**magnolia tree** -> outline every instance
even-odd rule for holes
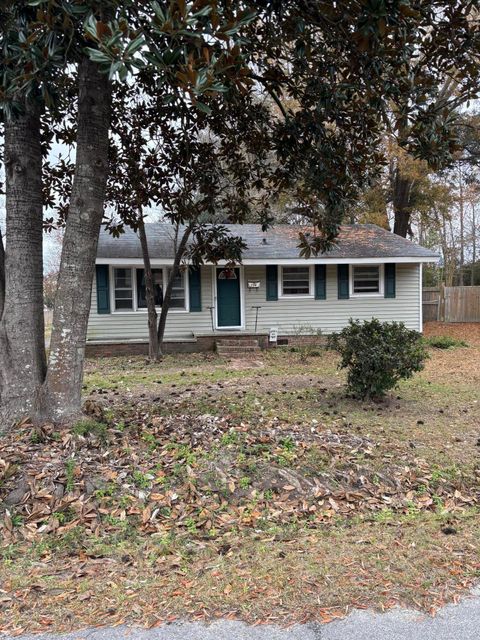
[[[471,19],[472,3],[461,0],[436,0],[426,3],[392,0],[369,3],[346,0],[332,2],[274,1],[238,2],[210,0],[155,2],[109,0],[74,3],[63,0],[25,0],[1,5],[1,102],[4,126],[4,161],[6,172],[6,236],[0,252],[0,399],[4,428],[26,413],[37,419],[67,420],[80,411],[84,348],[98,234],[105,208],[107,188],[121,134],[113,129],[116,122],[130,127],[131,105],[120,96],[126,85],[137,83],[149,97],[161,96],[165,123],[175,129],[179,122],[172,106],[182,104],[188,135],[172,137],[171,175],[182,177],[171,219],[195,232],[199,219],[199,206],[185,207],[180,200],[186,197],[195,205],[202,196],[201,177],[198,173],[194,194],[188,193],[189,174],[177,170],[190,145],[202,144],[201,130],[214,131],[215,145],[195,149],[193,167],[200,173],[210,152],[227,180],[233,171],[232,184],[241,195],[236,218],[242,220],[241,176],[231,161],[224,172],[219,149],[242,166],[246,151],[239,141],[265,117],[261,109],[250,109],[251,123],[242,114],[263,91],[275,103],[278,117],[270,117],[268,135],[259,137],[255,156],[261,159],[271,153],[277,167],[268,178],[268,189],[294,191],[300,201],[322,203],[304,211],[318,233],[298,238],[302,256],[327,249],[337,235],[346,207],[354,200],[358,189],[383,160],[377,141],[391,123],[392,104],[402,123],[400,145],[419,157],[439,163],[449,162],[452,152],[451,123],[438,112],[438,88],[450,69],[462,80],[457,91],[473,97],[478,83],[478,31]],[[76,146],[71,188],[66,190],[63,211],[65,232],[55,305],[51,345],[47,363],[43,335],[42,246],[43,210],[59,172],[42,184],[42,173],[49,173],[45,157],[52,142],[61,139]],[[215,252],[219,240],[200,226],[195,242]],[[166,140],[165,132],[157,121],[148,138]],[[232,131],[227,135],[219,124],[225,113]],[[160,188],[167,188],[169,178],[160,177]],[[212,119],[203,123],[197,111]],[[204,177],[217,175],[211,167]]]
[[[212,15],[213,2],[199,6],[171,3],[165,12],[159,4],[106,0],[84,4],[32,0],[8,5],[2,15],[2,103],[5,130],[4,159],[6,171],[6,243],[0,254],[5,280],[0,306],[3,310],[0,325],[0,402],[3,429],[15,419],[29,413],[36,420],[64,420],[79,413],[85,341],[98,235],[104,211],[106,187],[109,170],[109,140],[113,78],[118,77],[121,83],[139,67],[155,66],[166,99],[174,92],[188,92],[192,103],[207,90],[215,94],[223,88],[222,79],[233,82],[244,65],[239,49],[232,52],[240,28],[249,17],[245,12],[220,8]],[[65,209],[65,233],[55,302],[50,350],[47,364],[44,342],[42,271],[42,239],[44,194],[42,186],[42,161],[55,134],[71,142],[73,133],[76,151],[72,185]],[[195,69],[196,78],[194,84],[188,74],[190,68]]]
[[[166,105],[145,82],[151,83],[156,79],[149,74],[141,74],[136,86],[127,86],[117,95],[122,111],[128,115],[125,119],[118,119],[112,128],[113,136],[111,172],[107,190],[107,200],[113,219],[107,225],[112,233],[119,233],[126,224],[138,232],[143,253],[149,333],[150,357],[155,360],[161,355],[163,338],[175,280],[183,262],[197,267],[205,261],[212,262],[223,260],[234,263],[240,261],[244,244],[241,238],[230,236],[222,221],[242,222],[254,212],[257,219],[266,227],[270,221],[268,208],[270,187],[272,142],[269,110],[250,94],[245,95],[235,87],[230,87],[223,100],[211,100],[200,109],[195,109],[181,96]],[[172,224],[172,250],[174,257],[161,303],[161,314],[157,319],[150,251],[144,222],[145,212],[150,206],[160,210],[164,220]]]

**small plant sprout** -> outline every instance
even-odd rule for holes
[[[66,483],[65,488],[67,492],[71,492],[74,490],[75,482],[75,460],[71,458],[65,461],[65,473]]]
[[[304,363],[308,361],[309,358],[320,355],[322,349],[324,348],[322,340],[322,331],[310,325],[294,325],[293,332],[297,339],[297,343],[292,350],[299,353],[300,361]]]
[[[241,478],[240,477],[239,484],[240,488],[243,489],[247,489],[250,487],[251,483],[251,478],[246,476]]]

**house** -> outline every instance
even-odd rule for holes
[[[351,318],[363,320],[375,317],[383,321],[402,321],[410,328],[422,331],[422,263],[437,262],[437,254],[372,224],[343,226],[336,246],[327,253],[306,259],[299,257],[298,238],[299,226],[278,225],[265,232],[257,225],[229,225],[232,235],[241,236],[247,245],[242,264],[230,269],[224,265],[206,265],[196,268],[185,266],[175,282],[165,335],[165,350],[191,351],[213,349],[217,340],[228,337],[232,344],[243,338],[258,340],[261,346],[267,346],[276,335],[281,343],[294,342],[299,335],[320,330],[325,334],[341,330]],[[118,239],[105,232],[100,234],[87,337],[87,353],[113,354],[146,352],[148,337],[143,265],[139,238],[133,231],[128,230]],[[174,231],[171,225],[161,223],[145,225],[154,275],[157,303],[161,304],[169,269],[173,263]]]

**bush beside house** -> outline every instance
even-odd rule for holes
[[[422,338],[419,332],[406,328],[402,322],[381,322],[375,318],[370,321],[350,320],[348,325],[340,332],[333,334],[329,339],[329,346],[339,352],[341,356],[340,368],[348,368],[347,386],[349,393],[356,397],[375,399],[381,398],[401,380],[412,377],[414,373],[423,369],[427,354],[422,344]]]

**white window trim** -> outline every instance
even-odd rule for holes
[[[309,270],[309,294],[283,294],[283,273],[284,267],[280,265],[279,267],[278,290],[278,298],[287,299],[314,299],[314,290],[315,285],[314,278],[314,265],[308,265],[300,264],[296,263],[298,264],[286,265],[284,266],[291,267],[300,267],[305,268],[306,265]]]
[[[134,269],[135,287],[135,307],[134,311],[138,313],[148,313],[148,307],[138,307],[138,296],[137,292],[138,288],[137,283],[137,275],[136,273],[137,269],[144,269],[144,267],[130,267]],[[165,282],[166,280],[165,275],[165,271],[166,267],[155,267],[151,266],[152,270],[162,269],[162,287],[165,292]],[[154,306],[158,312],[161,312],[161,306]]]
[[[378,264],[372,263],[370,264],[361,263],[357,264],[350,264],[349,271],[349,298],[384,298],[384,264]],[[354,293],[353,280],[354,267],[358,266],[365,267],[371,266],[374,267],[379,267],[379,292],[375,293],[371,292],[360,293],[358,292]]]
[[[137,283],[137,278],[136,269],[144,269],[143,265],[121,264],[109,264],[110,301],[111,313],[119,315],[148,314],[148,308],[138,308]],[[115,309],[115,280],[114,269],[132,269],[132,291],[133,301],[132,299],[133,309]],[[174,308],[170,307],[168,313],[179,314],[190,313],[189,286],[189,274],[187,268],[184,273],[185,289],[185,308]],[[167,270],[174,265],[152,265],[152,269],[163,268],[163,291],[165,291],[167,284]],[[161,306],[156,306],[157,311],[161,312]]]
[[[115,279],[115,269],[130,269],[131,271],[130,277],[131,277],[131,288],[124,287],[120,287],[119,290],[131,290],[132,294],[132,307],[135,307],[136,302],[135,298],[136,294],[136,291],[134,283],[135,272],[128,267],[121,267],[117,266],[110,270],[109,275],[110,283],[111,295],[111,309],[117,313],[130,313],[133,311],[128,309],[123,309],[115,310],[115,293],[117,289]]]

